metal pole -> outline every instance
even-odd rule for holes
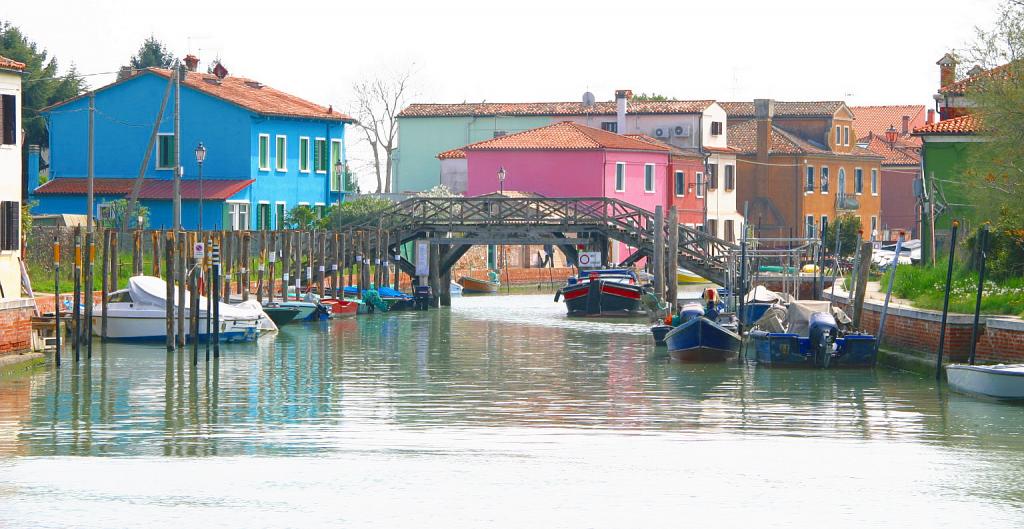
[[[198,164],[199,193],[198,206],[199,204],[198,221],[198,229],[201,233],[204,228],[203,225],[203,215],[204,193],[203,166],[203,162],[199,161]]]
[[[213,292],[212,308],[213,312],[213,320],[212,324],[213,330],[213,339],[214,359],[219,358],[220,326],[220,311],[219,313],[220,297],[219,293],[220,287],[220,249],[219,244],[214,243],[212,250],[213,270],[212,274]]]
[[[973,324],[971,346],[968,361],[969,365],[974,365],[978,335],[980,314],[982,297],[984,288],[989,230],[988,223],[982,225],[977,238],[979,263],[979,275]]]
[[[95,93],[90,90],[88,102],[88,142],[87,165],[87,224],[86,228],[88,233],[91,233],[93,229],[93,217],[95,213],[94,194],[94,157],[95,135]]]
[[[890,275],[886,294],[880,319],[878,332],[876,333],[875,350],[876,356],[883,338],[885,326],[887,318],[887,313],[895,278],[896,269],[899,262],[899,256],[902,252],[902,248],[904,235],[901,233],[898,238],[895,250],[895,256],[891,264]]]
[[[959,222],[955,219],[952,224],[950,248],[948,262],[943,305],[938,350],[936,361],[936,380],[941,379],[942,369],[942,362],[944,351],[944,339],[945,339],[949,300],[953,269],[957,237]],[[898,260],[898,253],[896,257]]]
[[[55,342],[55,363],[58,368],[61,366],[61,341],[60,318],[60,294],[59,290],[60,258],[60,245],[59,238],[55,236],[53,242],[54,281],[54,320]]]
[[[175,141],[174,150],[173,200],[173,230],[177,233],[181,231],[181,196],[180,192],[181,180],[180,147],[181,143],[180,126],[180,61],[176,61],[174,65],[174,101],[174,137]],[[185,287],[182,283],[181,288]]]

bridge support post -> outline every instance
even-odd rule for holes
[[[655,207],[654,222],[654,246],[651,266],[654,277],[654,281],[655,293],[659,300],[664,299],[665,291],[664,263],[665,249],[665,236],[663,207],[659,205]]]
[[[667,283],[667,300],[670,305],[670,309],[673,313],[677,310],[678,296],[678,282],[676,278],[676,269],[678,265],[679,245],[678,212],[674,205],[669,208],[667,224],[668,226],[668,239],[665,268]]]
[[[440,288],[439,295],[440,306],[451,306],[451,267],[439,271],[439,278]],[[441,268],[441,262],[447,259],[451,251],[452,245],[448,244],[442,244],[438,252],[438,267]]]
[[[428,278],[432,296],[431,305],[434,308],[438,308],[440,299],[440,272],[439,245],[432,242],[429,245],[429,274]]]

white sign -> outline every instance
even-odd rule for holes
[[[581,268],[599,268],[601,265],[601,252],[578,252],[578,266]]]
[[[430,250],[429,245],[429,241],[423,240],[418,240],[416,243],[415,259],[416,259],[415,274],[418,276],[425,276],[429,275],[429,256]]]
[[[204,243],[194,243],[193,255],[194,259],[200,259],[204,258],[205,254],[205,247]]]

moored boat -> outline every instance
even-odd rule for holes
[[[466,294],[485,293],[497,293],[500,287],[500,281],[481,280],[467,276],[463,276],[459,278],[458,282],[462,287],[462,293]]]
[[[708,280],[685,268],[679,267],[678,266],[676,276],[677,284],[701,284],[708,283]]]
[[[301,310],[295,307],[282,307],[275,304],[273,305],[264,305],[263,310],[274,323],[279,327],[295,320]]]
[[[828,301],[800,301],[792,300],[788,303],[781,303],[770,307],[749,333],[757,363],[768,366],[800,366],[825,368],[834,367],[872,367],[876,364],[875,336],[852,332],[842,333]]]
[[[116,340],[149,341],[164,340],[166,336],[166,282],[159,277],[145,276],[136,276],[129,279],[127,288],[116,291],[108,295],[107,312],[107,339]],[[218,302],[219,322],[209,322],[214,325],[219,323],[219,339],[224,342],[251,341],[257,337],[262,319],[269,318],[262,310],[247,305],[241,307]],[[198,301],[199,310],[199,339],[206,339],[207,322],[213,317],[206,312],[207,298],[201,296]],[[93,326],[95,334],[101,335],[102,304],[96,304],[93,309]],[[184,313],[186,318],[190,317],[190,294],[186,292]],[[191,339],[190,326],[186,325],[186,338]],[[177,300],[177,287],[173,298]]]
[[[569,282],[556,293],[555,301],[564,298],[569,316],[634,316],[644,314],[639,305],[644,289],[639,285],[637,275],[630,269],[606,269],[585,272],[576,277],[569,278]]]
[[[698,303],[687,303],[680,311],[680,324],[671,330],[664,338],[669,352],[673,359],[682,361],[709,362],[725,361],[739,352],[741,337],[728,325],[706,318],[704,308]]]
[[[1024,400],[1024,364],[977,365],[955,364],[946,365],[947,381],[951,389],[958,392],[973,395],[978,395],[997,399],[1014,400]]]
[[[326,307],[330,318],[337,318],[353,316],[357,314],[360,302],[350,299],[326,298],[321,298],[319,302]]]

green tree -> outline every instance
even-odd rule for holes
[[[850,256],[854,254],[858,243],[861,239],[860,231],[862,228],[860,217],[852,214],[847,213],[839,216],[832,222],[829,223],[825,239],[825,245],[826,251],[830,254],[835,251],[835,245],[837,230],[840,238],[840,256]]]
[[[60,74],[56,57],[49,57],[48,52],[26,37],[19,28],[6,21],[0,21],[0,55],[26,64],[25,73],[22,79],[22,126],[26,133],[25,150],[29,144],[48,146],[48,135],[44,119],[40,114],[41,109],[53,104],[79,95],[87,88],[83,79],[72,65],[64,74]]]
[[[136,54],[130,58],[129,65],[135,69],[140,69],[152,67],[163,68],[168,68],[172,67],[175,61],[175,57],[163,43],[158,40],[153,36],[149,36],[143,43]]]
[[[340,228],[355,221],[365,219],[372,219],[378,217],[385,211],[393,207],[395,203],[389,200],[383,198],[372,196],[364,196],[357,199],[345,202],[331,209],[329,225],[334,228]]]
[[[100,221],[100,225],[107,228],[122,229],[122,223],[126,219],[128,202],[128,199],[120,199],[104,203],[104,205],[108,212]],[[147,226],[149,218],[149,211],[147,207],[136,205],[135,216],[142,218],[142,223],[136,227],[143,228]],[[135,226],[134,221],[129,226]]]
[[[674,99],[663,95],[653,92],[651,94],[643,93],[633,95],[632,99],[636,101],[668,101]]]

